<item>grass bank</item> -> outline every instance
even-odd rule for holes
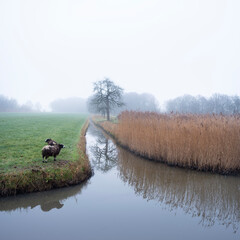
[[[91,176],[91,167],[86,153],[85,144],[85,135],[88,125],[87,116],[74,114],[70,115],[64,114],[1,114],[0,115],[0,188],[0,195],[4,196],[20,193],[48,190],[54,188],[67,186],[79,183],[83,181]],[[51,138],[66,146],[57,157],[57,161],[53,161],[53,156],[49,158],[48,163],[42,163],[41,150],[46,143],[44,142],[46,138]]]
[[[194,169],[201,171],[208,171],[216,173],[240,175],[240,116],[203,115],[192,115],[145,113],[137,112],[126,112],[120,114],[118,123],[94,120],[97,124],[114,137],[120,145],[141,156],[155,161],[164,162],[170,165]]]

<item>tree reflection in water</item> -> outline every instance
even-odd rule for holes
[[[116,148],[111,141],[111,140],[106,139],[100,143],[100,139],[99,139],[97,144],[91,147],[91,153],[93,154],[93,158],[92,163],[98,171],[99,170],[105,172],[109,171],[111,169],[116,166],[118,158],[117,152]]]
[[[135,156],[124,150],[119,148],[118,151],[118,167],[120,174],[120,178],[134,188],[135,193],[148,200],[156,200],[171,210],[179,208],[183,209],[186,213],[190,214],[194,217],[200,217],[201,219],[200,223],[205,226],[212,226],[217,223],[225,225],[226,227],[231,226],[235,232],[238,230],[240,222],[240,181],[239,177],[223,176],[216,174],[203,173],[190,170],[176,168],[167,166],[163,164],[148,161]]]
[[[90,154],[92,155],[91,160],[91,162],[96,169],[102,172],[106,172],[110,170],[117,165],[118,157],[117,149],[115,144],[109,139],[104,136],[100,131],[101,130],[95,130],[97,129],[93,127],[89,128],[90,133],[96,137],[96,143],[88,148],[90,148]]]
[[[158,201],[163,208],[173,211],[179,208],[183,209],[185,213],[192,215],[192,217],[197,217],[201,219],[200,222],[203,226],[211,226],[218,224],[232,227],[234,232],[238,230],[240,222],[240,177],[223,176],[216,174],[205,173],[184,169],[174,167],[170,167],[164,164],[149,161],[138,157],[119,147],[115,147],[112,141],[103,135],[101,131],[92,126],[89,130],[91,134],[95,136],[97,140],[91,148],[91,152],[94,156],[92,161],[96,168],[105,172],[117,165],[120,177],[124,182],[133,187],[136,195],[140,195],[145,199]]]

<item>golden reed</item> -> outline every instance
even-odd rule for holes
[[[149,112],[140,112],[126,111],[120,114],[118,124],[107,122],[99,122],[99,125],[114,136],[120,144],[126,147],[130,150],[142,156],[156,161],[165,162],[171,165],[190,168],[205,171],[210,171],[225,174],[240,174],[240,116],[207,115],[179,114],[161,114]]]

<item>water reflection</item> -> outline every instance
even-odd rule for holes
[[[240,222],[240,177],[223,176],[215,174],[203,173],[184,169],[176,168],[153,162],[140,158],[119,147],[114,147],[112,141],[107,139],[104,135],[97,132],[97,143],[91,149],[92,153],[95,157],[94,164],[103,171],[107,171],[117,164],[120,178],[134,189],[136,195],[141,195],[144,199],[157,201],[162,207],[172,211],[180,208],[186,213],[194,217],[200,218],[200,223],[204,226],[211,226],[218,224],[232,227],[234,232],[238,230]],[[95,134],[96,129],[90,129],[91,134]]]
[[[101,143],[98,139],[98,143],[95,145],[90,148],[92,149],[90,149],[93,156],[92,164],[97,168],[95,169],[102,171],[102,172],[106,172],[116,166],[118,158],[116,148],[110,140],[106,139],[102,142]]]
[[[71,187],[56,189],[49,191],[35,193],[18,195],[16,196],[12,196],[8,197],[0,198],[0,211],[13,211],[17,209],[25,209],[27,212],[29,208],[33,208],[37,206],[40,206],[41,210],[45,212],[47,212],[53,209],[59,209],[63,207],[64,206],[63,202],[67,199],[78,194],[81,194],[82,190],[87,186],[87,181],[82,184]]]
[[[116,146],[111,140],[104,136],[102,132],[94,127],[90,126],[88,130],[91,135],[95,137],[93,145],[89,146],[89,148],[91,156],[91,162],[94,167],[98,170],[102,172],[106,172],[110,170],[117,165],[118,159],[118,155]]]
[[[187,213],[201,218],[201,223],[205,226],[211,226],[217,223],[227,226],[231,225],[235,232],[236,232],[239,227],[240,219],[240,179],[236,177],[222,176],[215,174],[202,173],[189,170],[180,169],[153,162],[150,162],[135,156],[124,150],[119,148],[118,153],[119,160],[118,167],[121,179],[133,187],[136,194],[139,195],[148,200],[156,200],[171,210],[179,208],[183,209]]]
[[[14,197],[4,198],[0,198],[0,211],[13,211],[17,209],[25,209],[26,211],[39,205],[42,211],[49,211],[53,209],[62,209],[67,199],[80,194],[87,185],[88,189],[84,191],[85,197],[85,201],[81,198],[83,209],[76,208],[76,204],[72,204],[66,212],[70,211],[82,213],[82,217],[86,222],[86,230],[96,218],[96,228],[103,228],[97,219],[102,219],[102,213],[99,209],[106,211],[109,216],[113,216],[114,209],[110,206],[113,200],[117,198],[119,205],[117,210],[122,211],[129,202],[135,205],[135,194],[141,198],[147,199],[147,201],[137,201],[141,210],[147,211],[151,211],[155,210],[148,201],[154,201],[158,207],[173,211],[177,214],[183,212],[196,219],[200,219],[200,226],[214,226],[223,225],[231,227],[235,233],[239,229],[240,217],[240,177],[228,177],[169,167],[165,165],[148,161],[135,156],[124,150],[115,146],[112,140],[107,138],[97,129],[90,125],[87,136],[87,149],[95,169],[99,171],[105,174],[96,174],[92,181],[94,184],[87,182],[81,185],[37,193],[21,195]],[[112,186],[106,186],[102,183],[113,181],[118,176],[117,186],[120,187],[127,185],[131,187],[135,193],[131,195],[129,200],[125,194],[122,199],[120,194],[114,195]],[[135,215],[136,211],[129,214],[126,210],[122,216],[123,222],[131,215]],[[69,219],[69,225],[74,226],[76,219]],[[106,174],[105,173],[111,169],[119,174]],[[110,197],[110,201],[104,201],[106,192]],[[127,222],[127,227],[132,226],[130,222]],[[100,185],[103,189],[99,190]],[[153,229],[149,228],[150,233]],[[80,199],[79,196],[75,199]]]

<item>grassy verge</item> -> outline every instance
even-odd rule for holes
[[[0,144],[1,148],[0,155],[0,195],[10,195],[20,193],[48,190],[54,188],[72,185],[83,181],[91,176],[91,168],[85,150],[85,133],[88,127],[87,116],[79,115],[53,114],[0,114]],[[41,153],[41,149],[45,144],[44,140],[47,138],[52,138],[58,142],[63,144],[67,147],[61,150],[56,162],[50,157],[47,163],[42,163]]]
[[[239,146],[240,138],[240,116],[193,115],[164,114],[133,112],[124,112],[119,117],[119,121],[117,124],[112,122],[93,120],[100,126],[114,137],[120,145],[141,156],[155,161],[164,162],[170,165],[194,169],[201,171],[208,171],[216,173],[240,175],[240,150]]]

